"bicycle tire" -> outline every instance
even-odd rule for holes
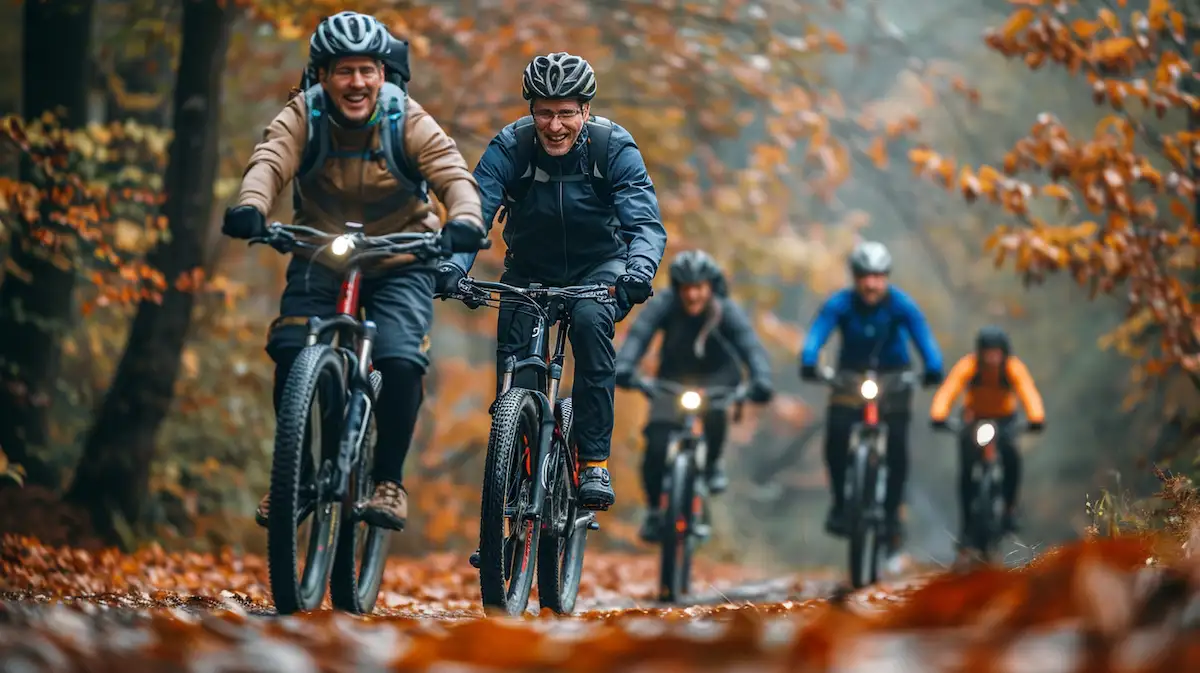
[[[576,505],[573,482],[570,472],[573,468],[572,453],[575,449],[572,436],[573,418],[573,403],[571,398],[564,398],[558,402],[559,429],[567,444],[557,447],[554,496],[560,512],[565,510],[566,528],[559,534],[556,530],[549,541],[544,536],[539,540],[537,570],[539,603],[541,608],[548,608],[558,614],[572,615],[577,599],[588,532],[588,525],[575,525],[579,510]],[[548,498],[544,521],[552,521],[554,510]]]
[[[976,486],[973,508],[973,534],[972,545],[982,561],[989,562],[995,547],[998,542],[999,529],[995,490],[990,474],[989,466],[982,466],[984,473]]]
[[[877,581],[879,573],[880,549],[881,544],[877,522],[868,520],[865,513],[878,503],[874,503],[874,487],[877,477],[878,465],[870,461],[870,447],[865,447],[853,453],[854,459],[853,471],[846,476],[854,478],[854,498],[847,501],[849,536],[849,558],[851,586],[856,589],[867,586]]]
[[[490,432],[482,493],[480,525],[480,581],[482,602],[485,610],[498,610],[514,616],[522,614],[527,608],[533,584],[541,524],[523,520],[523,507],[513,507],[526,537],[522,549],[511,548],[512,559],[507,558],[510,553],[506,548],[505,517],[510,472],[516,472],[518,491],[532,487],[531,473],[522,467],[525,449],[535,453],[541,426],[539,406],[533,393],[526,389],[512,388],[497,401]],[[518,550],[520,563],[515,574],[508,567],[517,560]]]
[[[663,522],[660,546],[660,599],[664,602],[672,603],[687,595],[690,588],[692,509],[696,469],[690,453],[678,451],[670,468],[667,487],[668,499]]]
[[[301,453],[312,444],[319,444],[323,464],[336,459],[345,403],[345,381],[342,356],[328,346],[320,344],[304,348],[293,363],[282,394],[278,412],[270,485],[270,507],[268,511],[268,567],[272,595],[278,614],[286,614],[317,609],[323,600],[338,539],[341,515],[341,502],[323,502],[326,498],[318,492],[318,502],[312,514],[313,531],[310,535],[303,572],[298,567],[298,512],[302,475]],[[320,432],[314,440],[310,429],[314,408],[320,419]],[[314,479],[326,471],[321,465],[314,465]]]
[[[376,604],[386,564],[391,531],[359,520],[355,509],[373,494],[374,482],[371,476],[373,466],[376,435],[375,414],[372,408],[366,431],[362,438],[362,446],[343,505],[341,530],[330,579],[330,594],[333,607],[354,614],[370,614]],[[382,376],[380,372],[372,371],[370,381],[377,400],[381,390]]]

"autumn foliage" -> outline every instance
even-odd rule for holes
[[[994,165],[964,166],[925,147],[910,152],[914,170],[961,194],[968,202],[987,201],[1003,209],[1010,223],[997,228],[984,245],[999,266],[1009,260],[1028,285],[1040,283],[1050,274],[1062,271],[1090,290],[1091,297],[1101,293],[1119,296],[1127,307],[1126,322],[1102,342],[1137,360],[1136,378],[1160,375],[1179,368],[1193,372],[1200,369],[1200,318],[1193,303],[1200,236],[1196,229],[1198,162],[1200,158],[1200,100],[1195,94],[1192,64],[1198,49],[1190,25],[1195,19],[1167,0],[1152,0],[1142,9],[1129,8],[1124,0],[1114,3],[1041,2],[1019,1],[1006,23],[984,35],[989,48],[1032,69],[1055,66],[1079,77],[1079,92],[1110,111],[1089,133],[1081,134],[1051,112],[1040,112],[1030,130]]]

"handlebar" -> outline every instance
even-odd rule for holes
[[[869,374],[873,374],[874,379],[885,384],[893,384],[898,382],[906,386],[917,386],[921,380],[915,372],[907,370],[899,373],[893,372],[882,373],[878,372],[839,372],[832,367],[826,366],[818,370],[818,382],[834,386],[844,384],[856,380],[864,380]]]
[[[986,422],[999,426],[998,420],[993,418],[978,418],[968,423],[964,423],[960,417],[948,417],[943,425],[935,427],[935,431],[945,432],[960,433],[971,427],[976,427]],[[1006,426],[1007,430],[1014,433],[1020,433],[1028,430],[1028,421],[1022,417],[1010,423]]]
[[[457,292],[438,293],[434,296],[444,299],[456,299],[470,303],[497,299],[493,295],[513,294],[528,298],[547,298],[562,297],[576,299],[588,298],[606,301],[610,300],[616,295],[616,287],[600,284],[557,287],[536,286],[532,287],[522,287],[501,282],[476,280],[470,277],[460,279]]]
[[[642,377],[637,379],[628,387],[639,391],[652,398],[661,392],[671,394],[682,394],[689,391],[696,391],[704,398],[732,403],[744,401],[750,388],[744,384],[736,386],[691,386],[672,381],[646,378]]]
[[[357,259],[376,256],[381,257],[399,254],[413,254],[422,260],[452,255],[454,251],[446,250],[442,243],[441,232],[409,233],[396,233],[379,236],[368,236],[362,233],[360,223],[346,222],[347,232],[335,233],[318,230],[310,227],[274,222],[267,226],[268,235],[250,239],[249,244],[268,244],[282,252],[289,252],[294,248],[320,250],[328,246],[334,255],[340,257],[349,255],[355,250],[353,256]],[[490,248],[490,240],[483,239],[482,249]],[[314,243],[307,239],[315,239],[322,243]]]

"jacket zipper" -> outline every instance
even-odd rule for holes
[[[565,220],[564,192],[563,191],[563,170],[561,161],[555,161],[558,165],[559,178],[558,185],[558,193],[560,217],[560,227],[562,234],[563,255],[564,269],[563,273],[564,281],[569,283],[569,272],[568,249]]]

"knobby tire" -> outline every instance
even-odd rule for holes
[[[552,513],[566,511],[566,527],[559,536],[552,531],[550,539],[543,537],[539,540],[537,567],[538,590],[540,607],[549,609],[558,614],[571,614],[574,610],[580,583],[588,529],[587,525],[575,526],[581,510],[577,507],[571,471],[572,467],[571,455],[575,448],[572,434],[573,420],[573,404],[570,397],[559,401],[559,428],[567,443],[556,448],[556,464],[552,497],[548,498],[543,521],[552,522]]]
[[[270,506],[268,512],[268,561],[271,590],[277,613],[284,614],[317,609],[323,600],[338,539],[342,503],[326,502],[327,496],[321,495],[311,516],[312,527],[302,573],[298,566],[298,517],[304,460],[312,453],[312,445],[319,445],[321,461],[313,465],[312,478],[316,479],[322,472],[322,462],[336,460],[345,403],[345,380],[342,357],[326,344],[305,347],[294,361],[284,388],[279,406],[270,484]],[[315,428],[311,428],[315,404],[318,417]],[[312,429],[319,430],[313,438]]]
[[[687,594],[690,588],[692,520],[692,503],[696,470],[691,454],[682,450],[677,452],[669,471],[668,500],[663,522],[661,541],[660,596],[664,602],[675,602]]]
[[[490,432],[482,494],[480,526],[480,583],[484,610],[498,610],[514,616],[522,614],[527,608],[534,579],[540,533],[540,522],[525,519],[523,510],[528,501],[528,495],[518,508],[517,502],[507,503],[510,491],[517,495],[532,488],[531,475],[525,469],[525,449],[531,451],[531,460],[535,460],[541,421],[538,401],[531,391],[514,387],[497,401]],[[512,510],[512,535],[522,530],[527,538],[519,550],[506,544],[505,527],[505,506]],[[516,477],[515,489],[510,488],[510,475]],[[510,573],[510,561],[514,567]]]
[[[391,531],[359,520],[356,509],[373,495],[374,481],[371,476],[374,463],[376,434],[375,409],[371,408],[366,432],[363,436],[359,462],[355,464],[346,499],[343,503],[341,529],[330,580],[331,601],[334,607],[355,614],[371,614],[377,601],[385,568]],[[382,374],[374,370],[369,377],[377,401],[382,385]]]
[[[875,582],[878,577],[880,546],[878,522],[870,521],[866,513],[873,511],[878,465],[871,460],[869,447],[861,447],[852,454],[853,463],[847,476],[853,480],[853,497],[847,500],[849,536],[849,557],[851,584],[856,589],[864,587]]]

